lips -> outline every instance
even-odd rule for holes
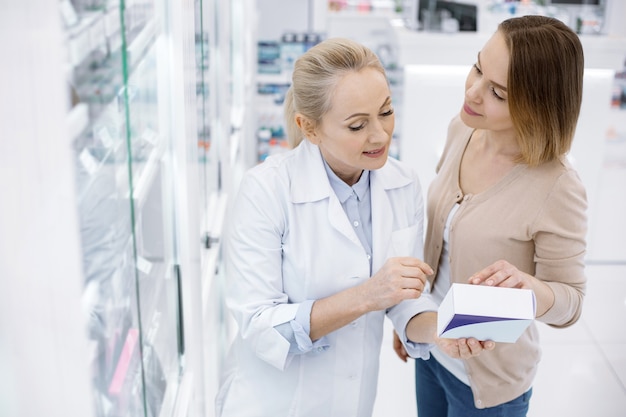
[[[475,112],[466,104],[464,104],[463,109],[468,115],[473,116],[479,116],[479,114]]]
[[[375,150],[363,152],[364,155],[370,157],[376,157],[381,155],[384,153],[385,149],[384,147],[380,148]]]

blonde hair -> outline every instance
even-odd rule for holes
[[[292,78],[292,83],[285,96],[284,111],[287,137],[290,147],[295,148],[302,140],[304,135],[296,123],[296,114],[299,113],[315,124],[319,123],[324,115],[330,109],[332,93],[338,81],[348,72],[357,72],[366,68],[374,68],[386,76],[384,68],[377,56],[368,48],[354,41],[344,38],[330,38],[316,45],[301,56],[295,63]]]
[[[570,151],[582,102],[582,94],[584,63],[583,49],[578,35],[562,22],[556,19],[543,16],[530,15],[517,18],[511,18],[500,23],[498,30],[504,35],[510,54],[508,78],[509,109],[521,151],[520,162],[535,166],[558,158]]]

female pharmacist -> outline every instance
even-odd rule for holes
[[[295,64],[292,84],[285,101],[287,129],[294,149],[268,158],[244,176],[228,227],[225,250],[228,307],[240,328],[229,353],[216,403],[217,415],[239,417],[258,416],[371,417],[377,384],[379,356],[385,313],[391,318],[409,353],[419,358],[427,354],[435,335],[435,306],[429,295],[422,295],[427,274],[433,271],[422,260],[423,202],[419,182],[412,170],[387,156],[394,126],[394,111],[385,71],[372,51],[348,39],[329,39],[308,50]],[[468,357],[494,347],[492,342],[483,344],[475,340],[442,340],[442,349],[454,357]],[[405,332],[409,321],[413,324],[411,333]]]

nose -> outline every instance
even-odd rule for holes
[[[385,142],[388,140],[392,133],[395,121],[395,115],[392,115],[385,118],[376,118],[373,122],[369,124],[370,129],[368,139],[371,142]]]
[[[480,82],[479,80],[472,82],[468,81],[466,84],[465,96],[469,101],[473,101],[475,102],[480,101],[480,97],[481,97],[480,93],[481,89]]]

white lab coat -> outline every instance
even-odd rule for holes
[[[240,328],[229,353],[216,403],[217,416],[226,417],[270,416],[327,417],[371,417],[376,390],[385,311],[371,312],[327,336],[328,348],[288,357],[290,343],[273,327],[294,320],[300,301],[319,299],[364,282],[370,277],[368,257],[329,182],[318,147],[304,140],[296,149],[270,158],[250,170],[243,178],[226,233],[225,253],[227,289],[227,305]],[[391,157],[383,167],[370,173],[372,217],[373,271],[377,271],[390,256],[410,256],[423,257],[423,199],[416,175]],[[416,300],[405,301],[387,312],[401,336],[409,319],[418,312],[437,310],[429,295]],[[430,346],[421,345],[411,350],[415,355],[425,357]]]

